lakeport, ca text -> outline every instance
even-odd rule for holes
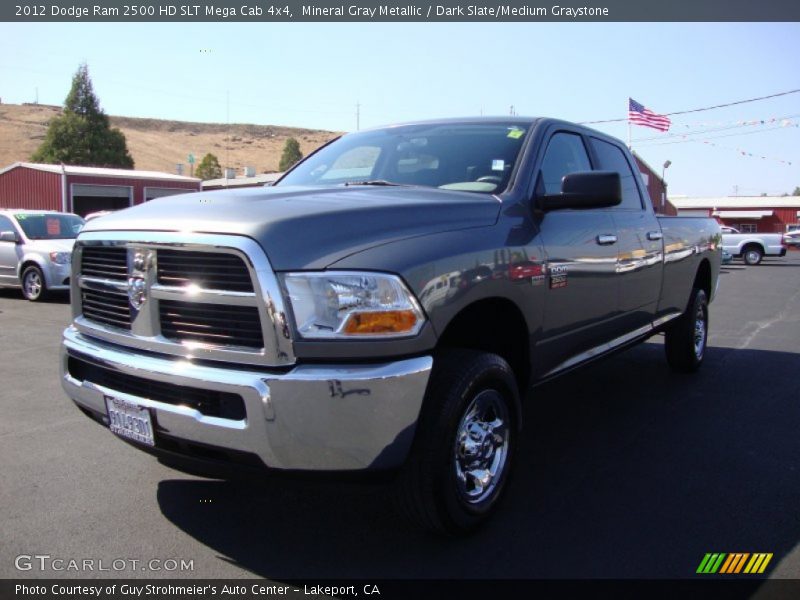
[[[307,585],[300,587],[293,586],[256,584],[238,585],[207,584],[177,585],[170,584],[162,585],[149,584],[145,585],[126,584],[94,585],[63,584],[37,585],[15,584],[15,596],[61,596],[73,598],[88,597],[99,598],[103,595],[112,595],[117,594],[134,598],[153,596],[217,596],[277,595],[350,596],[355,597],[361,595],[378,597],[381,593],[379,587],[373,584],[341,586]]]

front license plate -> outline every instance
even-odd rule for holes
[[[151,416],[149,410],[134,403],[109,396],[104,396],[109,420],[109,427],[112,432],[121,436],[154,447],[154,440]]]

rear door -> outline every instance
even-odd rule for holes
[[[663,263],[663,244],[661,227],[643,190],[638,184],[639,179],[627,152],[619,145],[597,137],[589,136],[589,145],[594,154],[594,162],[598,170],[619,172],[622,190],[622,203],[609,209],[617,230],[618,241],[616,245],[618,261],[616,274],[619,284],[620,332],[626,333],[650,323],[654,318],[661,291]]]
[[[548,273],[542,336],[537,352],[537,361],[548,370],[609,340],[614,330],[612,322],[618,311],[618,281],[616,275],[617,251],[617,231],[609,209],[571,210],[548,210],[541,218],[540,233],[546,252]],[[569,173],[593,170],[583,136],[574,131],[558,130],[550,135],[536,173],[536,195],[560,193],[562,178]]]

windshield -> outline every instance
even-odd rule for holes
[[[14,216],[28,239],[35,240],[60,239],[75,239],[84,224],[84,220],[80,217],[72,214],[50,213],[39,214],[31,213],[21,213]]]
[[[526,127],[505,123],[465,123],[403,126],[346,135],[313,155],[284,177],[277,185],[413,185],[474,192],[496,193],[506,189],[514,164],[518,159],[527,131]]]

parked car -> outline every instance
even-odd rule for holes
[[[740,233],[737,229],[727,226],[721,226],[723,248],[731,253],[734,257],[741,258],[747,265],[758,265],[765,256],[784,257],[787,249],[784,243],[784,235],[776,233]]]
[[[97,218],[113,213],[115,211],[109,210],[102,210],[87,214],[84,218],[86,222],[90,221]]]
[[[800,229],[795,229],[788,232],[784,234],[784,243],[788,246],[793,247],[800,248]]]
[[[723,248],[722,253],[721,263],[723,264],[727,264],[731,263],[733,259],[733,255],[728,251]]]
[[[180,468],[232,477],[238,468],[342,472],[397,471],[394,496],[403,510],[425,528],[455,533],[473,529],[496,510],[519,446],[526,388],[664,332],[667,363],[678,372],[697,371],[706,353],[709,306],[716,289],[720,262],[719,225],[713,218],[656,216],[635,160],[624,143],[598,131],[555,119],[486,118],[423,122],[347,134],[300,162],[273,187],[182,195],[146,203],[88,223],[76,242],[73,270],[73,321],[64,332],[61,359],[62,387],[84,413],[130,443]],[[97,457],[89,454],[71,459],[95,465]],[[98,482],[108,475],[97,468]]]
[[[43,300],[51,290],[68,290],[70,286],[71,254],[75,239],[84,224],[84,220],[76,214],[57,212],[7,209],[0,211],[0,287],[21,288],[24,296],[30,301]]]

